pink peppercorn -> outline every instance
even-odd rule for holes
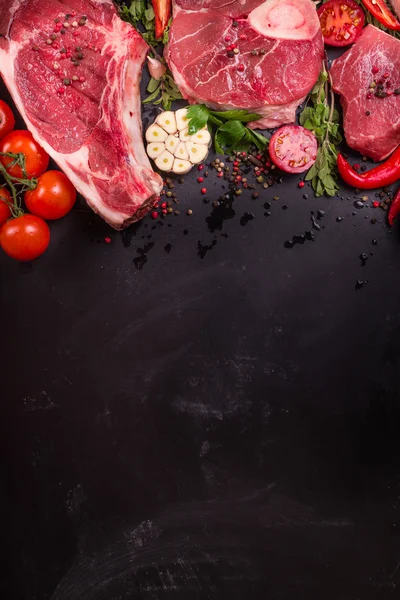
[[[223,172],[219,172],[218,175],[219,178],[223,177]]]
[[[202,188],[201,191],[201,192],[203,195],[207,193],[207,189],[206,188]]]
[[[83,82],[87,81],[86,80],[84,76],[80,76],[79,79],[79,81],[83,83]]]
[[[166,209],[167,207],[167,203],[165,202],[164,201],[161,205],[162,210],[163,209]]]
[[[353,168],[355,171],[360,170],[361,167],[360,164],[356,163],[353,166]]]
[[[237,68],[237,69],[239,72],[243,72],[244,70],[244,66],[243,64],[239,64]]]
[[[302,181],[301,180],[298,184],[299,189],[300,188],[303,188],[305,185],[306,184]]]
[[[106,237],[105,236],[104,241],[106,244],[110,244],[111,243],[111,239],[110,237]]]
[[[166,209],[162,209],[161,213],[162,211],[162,214],[166,215],[167,214],[167,210]]]
[[[230,36],[226,36],[225,38],[225,42],[229,42],[231,39],[231,37]]]
[[[240,34],[239,39],[243,41],[247,40],[247,36],[244,34]]]
[[[375,65],[372,69],[372,73],[375,74],[377,74],[379,72],[379,68],[376,66]]]
[[[63,86],[60,86],[57,91],[60,94],[64,94],[66,90],[67,89]]]
[[[238,161],[234,161],[233,164],[234,167],[238,167],[239,165]]]
[[[198,167],[198,171],[202,171],[204,169],[204,165],[199,165]]]
[[[197,178],[198,183],[203,183],[204,179],[204,178],[200,176],[200,177]]]
[[[378,208],[380,206],[380,202],[378,201],[374,201],[373,203],[373,207],[376,208]]]
[[[158,217],[158,212],[154,211],[151,213],[151,217],[154,219],[157,219]]]

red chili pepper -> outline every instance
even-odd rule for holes
[[[395,219],[400,212],[400,188],[399,188],[393,199],[392,203],[391,203],[388,215],[388,221],[390,226],[393,226],[394,222]]]
[[[400,23],[397,19],[393,14],[384,0],[362,0],[363,4],[378,21],[386,27],[393,30],[400,31]]]
[[[166,28],[167,28],[168,22],[171,16],[171,10],[172,0],[152,0],[152,3],[155,15],[155,20],[156,28],[155,33],[157,39],[161,38]]]
[[[400,145],[391,156],[385,162],[370,170],[362,174],[356,173],[351,165],[345,159],[342,154],[338,154],[337,164],[339,173],[343,180],[350,186],[361,189],[372,189],[391,185],[400,179]]]

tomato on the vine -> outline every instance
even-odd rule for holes
[[[46,171],[49,163],[49,156],[45,150],[35,141],[31,133],[26,130],[13,130],[0,140],[0,153],[11,153],[15,154],[22,153],[25,157],[25,164],[26,172],[29,178],[37,177]],[[6,169],[9,174],[13,177],[23,179],[23,173],[21,167],[17,164],[11,167],[7,166],[14,160],[9,157],[0,155],[0,161]]]
[[[48,220],[58,219],[64,216],[71,210],[75,203],[76,199],[76,190],[64,173],[59,171],[48,171],[41,175],[38,179],[36,188],[25,193],[25,203],[29,211],[38,216]]]
[[[31,261],[43,254],[46,250],[50,241],[50,231],[46,222],[42,219],[34,215],[24,214],[24,215],[8,221],[0,228],[0,246],[7,255],[19,261]]]
[[[354,43],[361,34],[365,20],[364,10],[353,0],[329,0],[325,3],[317,10],[325,43],[334,46],[346,46]]]
[[[4,101],[0,100],[0,138],[4,137],[7,134],[13,130],[15,125],[15,120],[14,115],[11,109]]]
[[[11,212],[9,204],[12,200],[10,194],[6,188],[0,187],[0,227],[9,219],[11,218]]]

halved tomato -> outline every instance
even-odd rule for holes
[[[313,133],[301,126],[295,125],[288,125],[280,128],[273,134],[270,140],[269,149],[270,158],[277,167],[286,172],[291,173],[301,173],[310,169],[313,164],[315,163],[318,149],[318,143]]]
[[[364,25],[365,17],[363,9],[352,0],[329,0],[318,9],[318,14],[325,43],[334,46],[346,46],[352,44],[360,35]]]

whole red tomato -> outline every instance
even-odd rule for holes
[[[37,177],[46,171],[49,163],[49,156],[45,150],[35,141],[31,133],[26,130],[13,130],[0,140],[0,153],[12,153],[14,154],[21,153],[25,155],[25,165],[27,174],[29,178]],[[20,166],[16,165],[8,168],[7,167],[12,161],[11,157],[0,156],[0,161],[6,168],[8,173],[13,177],[18,178],[23,178],[23,174]]]
[[[37,187],[33,190],[28,190],[25,194],[25,201],[27,208],[31,213],[48,220],[58,219],[66,215],[72,208],[76,200],[76,190],[63,172],[57,171],[48,171],[39,177]]]
[[[11,218],[11,211],[8,203],[11,202],[11,196],[6,188],[0,187],[0,227],[9,219]]]
[[[11,109],[4,101],[0,100],[0,138],[4,137],[7,134],[13,130],[15,125],[15,119],[13,113]]]
[[[0,246],[7,255],[19,261],[31,261],[38,257],[46,251],[50,241],[50,231],[46,222],[42,219],[34,215],[25,214],[3,224],[0,230]]]

